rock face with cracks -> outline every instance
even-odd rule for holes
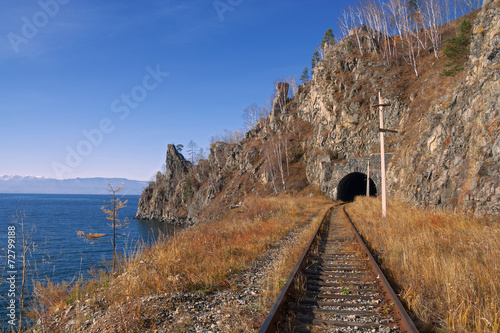
[[[498,215],[500,211],[500,44],[500,7],[497,2],[485,1],[473,27],[473,36],[471,41],[469,62],[465,79],[457,85],[452,94],[444,96],[430,107],[429,111],[424,114],[417,125],[420,133],[412,146],[404,146],[399,148],[388,170],[389,190],[410,201],[472,211],[478,214],[491,214]]]
[[[335,176],[356,158],[369,158],[380,152],[378,124],[378,92],[382,92],[383,102],[392,104],[384,110],[384,128],[398,130],[398,134],[386,134],[386,151],[393,157],[386,163],[388,197],[396,197],[415,204],[468,211],[478,214],[500,214],[500,63],[500,15],[498,2],[486,0],[474,21],[469,57],[462,80],[452,80],[445,93],[433,98],[427,98],[434,86],[425,79],[408,76],[380,57],[373,56],[378,46],[365,37],[361,28],[357,33],[364,41],[365,55],[361,56],[349,49],[349,36],[326,50],[324,59],[317,64],[311,81],[299,86],[293,99],[287,99],[288,85],[278,83],[275,101],[268,117],[261,120],[237,143],[218,142],[211,145],[208,159],[192,165],[169,144],[167,153],[165,174],[159,173],[156,178],[142,193],[136,217],[176,222],[193,222],[201,220],[215,211],[237,206],[245,195],[271,193],[278,191],[298,189],[308,184],[314,184],[335,200],[337,184]],[[432,78],[439,79],[439,68]],[[287,170],[280,173],[278,165]]]

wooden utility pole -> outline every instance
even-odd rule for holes
[[[372,106],[379,107],[379,112],[380,122],[379,126],[381,153],[381,182],[382,190],[381,188],[382,204],[382,217],[386,218],[386,190],[385,169],[385,157],[384,132],[398,132],[396,131],[384,129],[383,122],[383,111],[384,107],[392,105],[390,103],[386,104],[382,103],[381,93],[379,92],[378,96],[379,104]]]
[[[370,185],[369,187],[370,173],[370,159],[368,159],[367,176],[366,192],[366,196],[369,197],[370,195],[370,190],[369,192]]]
[[[384,136],[384,132],[380,131],[380,135],[381,157],[381,165],[382,199],[382,215],[385,219],[386,215],[386,191],[385,168],[385,151]],[[383,110],[384,106],[382,104],[381,94],[380,91],[378,95],[379,99],[379,106],[380,128],[381,131],[384,128],[383,123]]]

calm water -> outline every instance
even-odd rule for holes
[[[107,237],[102,241],[91,244],[77,236],[77,229],[86,232],[112,234],[112,228],[108,226],[109,221],[101,210],[105,200],[110,200],[110,195],[4,194],[0,194],[0,247],[2,254],[0,261],[2,270],[6,261],[3,255],[8,246],[8,227],[12,226],[17,212],[25,212],[27,225],[35,224],[36,230],[34,236],[35,244],[41,246],[36,248],[33,254],[37,261],[46,261],[42,263],[37,263],[35,279],[42,280],[48,278],[53,282],[71,281],[75,276],[89,277],[88,270],[92,267],[102,267],[102,261],[112,261],[112,249],[111,238]],[[167,234],[173,233],[173,226],[162,223],[141,221],[132,219],[136,212],[139,196],[125,196],[123,200],[128,199],[127,206],[119,211],[118,219],[128,218],[130,223],[127,229],[123,229],[119,232],[128,235],[117,239],[117,253],[132,253],[139,241],[150,243],[156,240],[160,232]],[[0,287],[1,296],[0,319],[0,327],[4,327],[8,319],[7,314],[7,306],[10,299],[7,284],[3,283]],[[14,268],[18,271],[17,280],[22,266],[19,260],[21,235],[18,227],[15,235],[17,243],[15,249],[17,256]]]

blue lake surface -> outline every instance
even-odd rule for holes
[[[41,245],[34,250],[31,262],[37,261],[36,270],[31,269],[31,273],[37,273],[29,278],[28,285],[28,291],[32,290],[32,279],[42,281],[48,278],[53,282],[69,281],[80,276],[86,278],[90,277],[88,270],[93,267],[103,267],[103,261],[112,261],[112,250],[111,237],[107,237],[103,240],[92,244],[77,236],[77,230],[94,233],[112,234],[111,223],[100,209],[111,199],[111,195],[19,194],[0,194],[0,247],[2,254],[0,261],[1,269],[5,266],[6,260],[3,256],[8,247],[8,227],[15,225],[16,216],[25,213],[25,227],[34,225],[36,229],[34,236],[35,245]],[[139,242],[150,244],[155,241],[160,233],[170,234],[174,231],[174,227],[165,223],[134,220],[140,195],[123,196],[122,200],[128,200],[127,206],[119,211],[118,219],[122,220],[126,218],[130,221],[127,229],[123,229],[117,232],[127,234],[117,239],[117,254],[125,253],[130,254],[134,252]],[[1,304],[0,309],[0,327],[4,328],[7,321],[8,289],[8,285],[4,282],[0,287]],[[19,245],[22,236],[18,227],[16,227],[16,252],[15,269],[18,273],[17,278],[18,288],[22,266],[20,259],[21,251]]]

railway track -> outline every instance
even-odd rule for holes
[[[309,245],[308,249],[300,260],[259,332],[412,332],[418,332],[392,289],[358,234],[341,205],[336,205],[330,209]]]

